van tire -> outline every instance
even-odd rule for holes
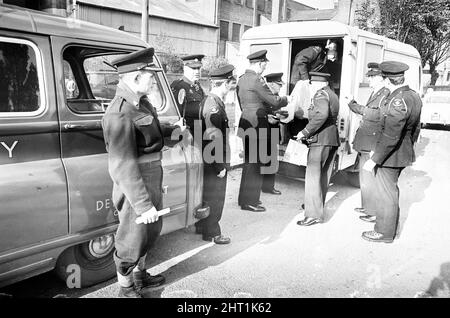
[[[343,171],[342,173],[347,183],[356,188],[360,188],[360,182],[359,175],[359,171]]]
[[[89,241],[66,249],[58,258],[55,270],[56,275],[70,288],[75,288],[69,286],[69,283],[75,283],[74,278],[75,269],[74,269],[73,265],[78,265],[80,270],[79,288],[83,288],[98,284],[114,277],[116,273],[116,270],[113,256],[115,248],[104,257],[100,258],[96,258],[91,255],[89,251]]]

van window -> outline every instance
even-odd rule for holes
[[[250,53],[253,53],[262,50],[266,49],[268,51],[266,55],[269,62],[265,71],[265,74],[268,74],[276,72],[281,72],[283,60],[279,57],[283,56],[283,48],[281,43],[277,43],[273,44],[252,44],[250,49]]]
[[[27,115],[37,114],[44,105],[42,98],[44,97],[42,79],[42,67],[37,57],[39,53],[36,47],[30,42],[22,40],[18,40],[8,39],[0,37],[0,115],[7,113],[17,113]]]
[[[66,85],[65,92],[68,107],[74,112],[84,114],[104,112],[115,95],[119,78],[117,71],[111,65],[112,61],[126,53],[97,48],[89,48],[85,47],[71,46],[65,50],[63,54],[64,62],[64,77]],[[149,93],[149,99],[158,112],[164,108],[165,101],[161,84],[161,79],[156,72],[153,72],[157,82]]]
[[[366,76],[368,69],[367,65],[371,62],[379,63],[383,61],[382,60],[383,46],[377,44],[366,42],[365,51],[364,67],[363,78],[361,82],[364,83],[368,84],[369,82],[368,77]]]

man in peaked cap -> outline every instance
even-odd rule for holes
[[[233,75],[234,66],[227,64],[210,72],[211,86],[211,90],[201,104],[202,123],[203,133],[203,157],[204,163],[203,196],[203,200],[206,205],[210,207],[210,213],[208,217],[197,222],[196,225],[196,233],[201,234],[204,241],[212,241],[217,244],[229,244],[232,240],[228,237],[222,235],[219,223],[222,215],[225,199],[227,180],[227,173],[229,166],[230,149],[228,135],[228,118],[223,101],[228,93],[235,88],[236,79]]]
[[[353,112],[362,116],[362,120],[354,138],[353,145],[354,149],[358,152],[357,163],[359,167],[359,172],[361,195],[361,207],[354,210],[365,214],[359,218],[364,221],[373,223],[376,219],[375,211],[378,203],[375,199],[374,192],[374,186],[375,182],[373,174],[363,169],[362,168],[370,157],[370,152],[375,150],[376,143],[381,131],[381,110],[390,92],[386,87],[379,64],[373,62],[368,64],[369,69],[366,75],[368,76],[370,86],[373,90],[365,107],[359,104],[354,100],[349,101],[348,105]]]
[[[267,142],[268,155],[271,156],[272,152],[277,152],[278,148],[274,145],[272,145],[272,135],[278,142],[280,138],[280,121],[281,115],[275,111],[268,114],[269,127],[268,134]],[[282,86],[285,84],[282,79],[283,73],[280,73],[271,73],[264,76],[266,80],[268,86],[272,92],[274,94],[278,96]],[[271,173],[264,174],[263,177],[262,192],[277,195],[281,195],[281,191],[275,189],[276,170],[275,172]]]
[[[154,244],[160,233],[162,226],[162,219],[158,217],[158,212],[162,207],[162,169],[160,160],[150,162],[147,158],[149,154],[159,154],[164,144],[164,136],[169,136],[177,126],[160,124],[157,113],[147,96],[151,94],[157,84],[157,76],[153,61],[154,48],[148,48],[124,56],[112,61],[112,65],[116,67],[119,74],[119,81],[115,97],[106,111],[102,123],[106,147],[108,154],[109,173],[113,181],[113,203],[118,212],[119,224],[115,239],[116,250],[114,256],[120,289],[119,297],[141,298],[141,288],[159,286],[165,282],[165,278],[161,275],[151,276],[146,271],[146,258],[149,250]]]
[[[187,56],[181,58],[184,64],[183,71],[183,77],[175,81],[171,84],[171,88],[181,114],[186,121],[186,123],[193,136],[194,132],[194,126],[195,120],[200,120],[199,113],[200,102],[205,98],[205,93],[202,88],[199,81],[200,80],[203,54],[196,54]]]
[[[297,223],[299,226],[310,226],[324,221],[325,200],[328,189],[336,153],[340,143],[337,125],[337,119],[339,112],[339,101],[337,96],[334,92],[327,84],[331,74],[316,72],[310,72],[311,82],[312,89],[317,91],[313,98],[308,117],[309,121],[307,125],[296,137],[297,140],[306,140],[309,148],[307,160],[305,183],[305,201],[304,206],[305,214],[305,218]]]
[[[403,169],[415,162],[414,144],[417,140],[420,132],[420,116],[422,104],[419,95],[405,84],[405,72],[410,68],[406,64],[395,61],[387,61],[380,64],[382,74],[385,78],[386,86],[391,92],[382,108],[381,125],[381,130],[375,146],[363,168],[375,175],[375,183],[374,200],[379,203],[376,207],[376,222],[374,231],[362,232],[363,239],[373,242],[381,242],[390,243],[394,240],[397,229],[399,214],[399,197],[398,180]]]
[[[239,123],[239,129],[238,134],[242,138],[244,147],[244,165],[242,173],[238,202],[242,210],[246,210],[254,212],[264,212],[265,208],[261,206],[260,197],[263,179],[261,173],[270,173],[271,167],[267,168],[262,165],[269,163],[261,161],[263,156],[267,157],[267,142],[269,126],[268,118],[268,114],[287,105],[288,101],[287,97],[281,97],[272,93],[261,75],[265,70],[268,60],[266,56],[268,50],[262,50],[253,53],[248,56],[250,65],[243,75],[239,78],[237,88],[237,94],[242,113]],[[266,153],[262,154],[266,149]]]

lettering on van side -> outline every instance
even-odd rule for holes
[[[8,153],[9,158],[13,158],[13,151],[17,145],[18,143],[18,141],[14,141],[14,143],[10,146],[4,142],[0,142],[0,143]]]
[[[106,200],[101,200],[96,202],[96,210],[97,212],[101,212],[103,210],[109,211],[111,209],[109,208],[114,208],[114,212],[114,216],[118,217],[118,211],[113,207],[112,200],[113,199],[104,199]]]

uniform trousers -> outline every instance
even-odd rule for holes
[[[216,170],[214,164],[210,164],[204,163],[203,199],[205,206],[210,206],[210,213],[208,217],[200,220],[196,224],[197,228],[201,229],[203,235],[213,237],[221,235],[221,229],[219,224],[223,211],[226,193],[227,177],[227,173],[224,178],[219,178]]]
[[[370,152],[359,152],[358,157],[359,155],[359,176],[361,195],[361,206],[365,209],[365,213],[370,216],[376,216],[375,212],[378,204],[379,204],[374,194],[375,190],[375,177],[372,172],[366,171],[368,170],[363,169],[364,164],[370,159]]]
[[[278,151],[278,147],[277,145],[280,138],[280,129],[278,124],[276,125],[270,125],[269,130],[268,128],[267,149],[267,154],[270,158],[272,154],[272,153],[276,153]],[[268,192],[274,189],[275,186],[276,172],[268,174],[264,174],[262,175],[263,177],[262,190]],[[275,132],[271,129],[277,130],[277,134],[276,138],[273,139],[277,141],[276,145],[272,140],[272,134]],[[268,166],[274,165],[270,162],[265,165]],[[277,157],[278,159],[278,155],[277,153]]]
[[[261,173],[261,168],[263,165],[260,160],[258,152],[259,152],[259,147],[257,147],[259,142],[267,142],[264,140],[255,140],[246,136],[243,137],[244,149],[244,161],[239,192],[238,203],[240,206],[247,205],[256,205],[260,199],[260,197],[263,180]],[[249,153],[251,149],[252,153]]]
[[[160,234],[163,222],[161,217],[157,222],[149,224],[136,224],[135,221],[138,216],[133,209],[129,201],[125,199],[119,210],[119,225],[116,234],[114,259],[118,273],[124,276],[128,276],[137,265],[143,270],[146,262],[144,258],[149,257],[148,252],[153,246]],[[161,164],[140,164],[139,167],[147,190],[151,195],[152,202],[157,210],[161,210],[162,206],[162,181],[163,173]]]
[[[375,198],[378,203],[376,211],[376,215],[377,217],[375,227],[375,231],[382,234],[389,239],[394,238],[397,230],[399,215],[399,195],[398,180],[400,175],[404,168],[402,167],[397,168],[377,167],[375,177]]]
[[[324,215],[324,208],[326,196],[328,189],[333,167],[333,164],[338,147],[332,146],[311,146],[308,153],[307,162],[305,184],[305,217],[323,219]]]

